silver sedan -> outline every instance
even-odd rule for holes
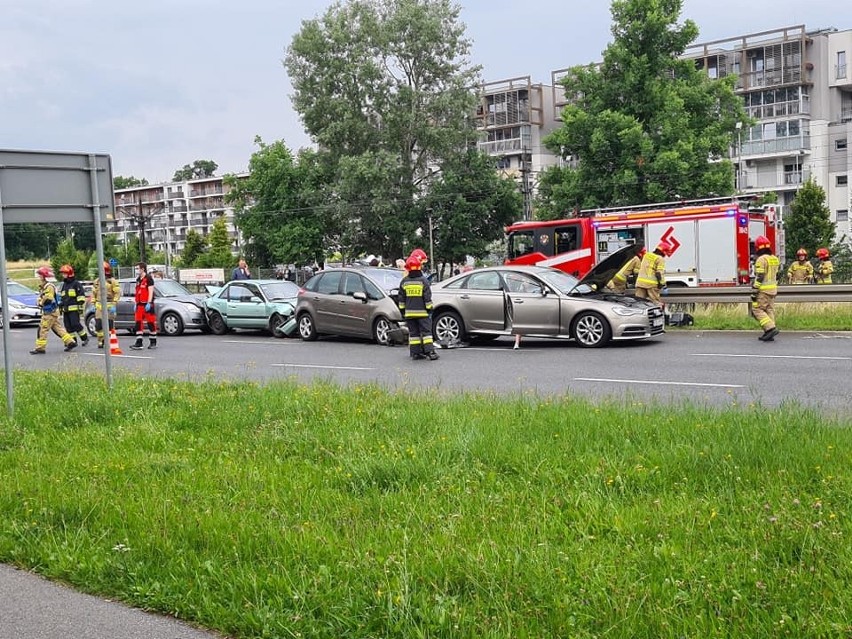
[[[486,339],[513,334],[538,337],[572,339],[581,347],[602,347],[612,340],[627,340],[644,339],[664,333],[664,315],[661,307],[649,301],[606,291],[600,282],[606,274],[579,280],[562,271],[546,267],[530,266],[502,266],[481,269],[460,275],[433,286],[433,331],[436,341],[449,344],[475,337]]]

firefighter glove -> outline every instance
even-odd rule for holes
[[[152,305],[149,301],[145,306],[145,310],[148,314],[149,313],[152,311]]]

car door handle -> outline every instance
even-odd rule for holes
[[[514,304],[523,304],[524,302],[524,300],[523,299],[515,298],[513,301]]]
[[[459,297],[462,299],[470,299],[470,296],[468,294],[464,294]]]

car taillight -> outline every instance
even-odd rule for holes
[[[301,287],[300,287],[298,291],[298,295],[302,295],[302,294],[307,292],[305,288]]]

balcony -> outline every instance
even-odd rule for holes
[[[519,138],[513,139],[484,142],[480,142],[478,146],[481,151],[491,155],[513,151],[521,152],[522,148],[522,140]]]
[[[788,137],[768,140],[751,141],[743,143],[740,153],[741,156],[759,155],[796,151],[809,148],[809,138],[795,137]]]
[[[847,79],[847,67],[846,63],[841,65],[835,65],[835,79]]]
[[[783,184],[793,186],[800,185],[808,181],[810,177],[810,170],[799,170],[797,171],[785,171],[783,177],[784,179]]]
[[[204,189],[192,189],[190,192],[190,198],[199,197],[213,195],[219,195],[223,194],[223,188],[220,186],[216,187],[211,187]]]
[[[173,191],[168,193],[167,198],[167,199],[171,199],[184,198],[184,193],[183,189],[178,191]]]
[[[844,123],[852,121],[852,106],[846,107],[841,108],[840,121]]]

